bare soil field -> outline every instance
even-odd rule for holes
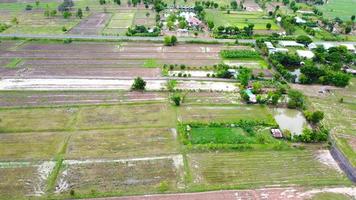
[[[101,32],[104,27],[109,20],[111,16],[110,14],[106,13],[94,13],[92,14],[83,20],[76,26],[74,27],[69,31],[67,33],[71,34],[90,35],[100,35]]]
[[[151,101],[163,101],[168,98],[167,94],[158,92],[130,92],[108,91],[92,91],[86,92],[72,91],[65,91],[61,92],[59,91],[37,92],[30,92],[23,91],[19,92],[0,92],[0,107],[13,107],[36,106],[48,106],[57,105],[98,104],[109,104],[130,102]]]
[[[132,127],[162,128],[160,127],[169,128],[174,127],[175,123],[175,117],[171,106],[161,102],[156,102],[148,104],[143,103],[112,105],[90,106],[69,106],[50,108],[36,108],[14,109],[4,109],[0,110],[0,132],[4,133],[15,132],[56,131],[88,130],[93,129],[133,128]]]
[[[64,162],[66,166],[62,171],[57,182],[56,193],[68,195],[70,190],[74,190],[78,194],[94,194],[107,193],[120,194],[121,192],[130,193],[144,192],[148,194],[151,193],[155,193],[164,190],[169,190],[171,191],[178,187],[182,178],[183,162],[183,158],[179,155],[167,157],[157,157],[137,158],[118,160],[87,160],[82,162],[78,161],[66,161]],[[164,184],[164,188],[160,185]]]
[[[99,199],[100,200],[110,199],[111,200],[190,200],[194,199],[195,200],[246,200],[286,200],[288,199],[293,200],[305,200],[310,199],[317,194],[322,193],[328,193],[339,194],[345,197],[340,199],[352,199],[352,195],[356,193],[356,188],[327,188],[319,190],[308,190],[304,188],[296,187],[290,187],[288,188],[267,188],[251,190],[240,190],[218,191],[195,193],[166,194],[160,195],[131,196],[129,197],[103,198]]]
[[[149,69],[144,69],[146,60],[154,60],[156,69],[164,64],[184,64],[188,66],[201,66],[217,64],[221,62],[219,52],[224,49],[248,49],[251,47],[237,46],[228,46],[208,44],[182,44],[172,47],[166,47],[161,44],[151,43],[111,43],[89,42],[74,42],[70,44],[64,44],[60,42],[52,42],[48,43],[44,42],[33,41],[19,45],[8,43],[0,43],[1,48],[4,44],[4,48],[0,49],[0,60],[5,60],[0,63],[0,77],[24,77],[28,78],[35,77],[88,77],[92,78],[97,77],[133,77],[137,76],[146,77],[155,77],[160,76],[160,70],[151,68]],[[7,63],[6,59],[16,59],[21,59],[21,64],[11,69],[3,69]]]
[[[175,154],[178,153],[178,143],[175,137],[176,137],[169,128],[131,128],[129,129],[105,130],[81,131],[73,133],[69,142],[66,157],[66,159],[76,160],[95,159],[110,159],[144,157],[153,155],[158,156]]]
[[[246,9],[246,11],[251,12],[261,12],[263,11],[259,5],[253,0],[245,0],[243,3],[243,4]],[[240,0],[237,0],[238,4],[240,3]]]
[[[30,161],[49,160],[53,159],[63,145],[66,133],[60,132],[50,132],[36,133],[31,132],[27,133],[0,133],[0,161]]]

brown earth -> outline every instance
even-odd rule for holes
[[[76,26],[74,27],[69,31],[67,33],[71,34],[90,35],[96,35],[100,34],[105,25],[109,20],[110,18],[110,14],[104,13],[96,13],[92,14],[83,20]]]
[[[104,104],[119,103],[140,101],[155,100],[163,100],[167,99],[166,94],[157,92],[129,92],[107,91],[102,91],[98,92],[94,91],[84,92],[69,92],[61,91],[39,92],[26,92],[0,92],[0,107],[10,107],[33,106],[39,106],[62,105],[87,104]]]

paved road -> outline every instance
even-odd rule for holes
[[[163,41],[163,37],[162,36],[156,37],[139,37],[117,36],[113,36],[91,35],[73,35],[69,34],[63,35],[46,35],[26,34],[0,34],[0,38],[11,38],[18,37],[16,38],[35,39],[68,39],[89,40],[98,40],[119,41],[125,40],[130,41]],[[184,42],[193,41],[200,41],[213,42],[226,43],[233,42],[236,40],[230,39],[212,39],[214,38],[209,39],[189,38],[182,37],[177,40]],[[241,42],[254,42],[254,40],[241,40]]]

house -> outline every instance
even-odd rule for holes
[[[266,46],[268,49],[269,54],[272,54],[277,52],[281,52],[283,53],[288,52],[288,49],[284,48],[275,48],[271,42],[263,42],[267,45]]]
[[[272,136],[275,138],[283,138],[283,135],[280,129],[271,129]]]
[[[307,59],[311,59],[315,56],[313,52],[309,50],[297,50],[296,52],[299,57]]]
[[[279,41],[279,45],[283,46],[284,47],[304,47],[304,45],[300,43],[298,43],[294,41]]]
[[[200,26],[202,24],[201,20],[200,20],[197,18],[195,13],[191,12],[181,12],[180,15],[182,17],[186,20],[190,27],[191,26],[197,27]]]
[[[314,43],[310,43],[308,46],[309,51],[310,50],[318,48],[316,47],[318,46]]]
[[[297,13],[304,14],[314,15],[315,13],[313,11],[299,10],[298,9]]]
[[[307,22],[301,18],[297,16],[295,18],[295,22],[298,24],[304,24]]]
[[[256,97],[252,92],[250,89],[246,89],[245,92],[248,96],[249,98],[249,102],[254,103],[256,103],[257,102]]]

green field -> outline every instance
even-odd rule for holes
[[[320,185],[341,185],[350,184],[346,177],[341,175],[336,171],[318,162],[314,159],[313,152],[308,150],[292,150],[288,151],[243,152],[233,153],[209,153],[189,154],[188,159],[190,164],[192,177],[191,176],[192,187],[216,189],[225,188],[246,188],[270,185],[276,185],[280,186],[295,185],[311,186]]]
[[[356,108],[356,104],[354,99],[356,98],[356,78],[351,78],[351,84],[345,89],[338,89],[334,91],[332,95],[329,95],[325,97],[312,97],[310,98],[315,108],[325,111],[325,119],[324,121],[329,128],[330,128],[333,135],[336,139],[338,145],[354,166],[356,166],[356,155],[355,151],[356,137],[356,120],[355,116]],[[336,114],[332,112],[327,112],[330,110],[338,110],[338,112],[343,114]],[[343,103],[339,103],[341,98],[343,98]]]
[[[179,117],[183,123],[198,122],[202,122],[206,123],[211,122],[220,122],[231,123],[236,122],[240,120],[258,120],[270,122],[274,120],[267,107],[263,106],[255,105],[234,105],[229,106],[209,105],[197,105],[185,106],[185,105],[180,107],[178,111]]]
[[[354,6],[356,2],[356,0],[328,0],[328,3],[318,7],[324,14],[324,16],[331,18],[332,18],[338,17],[344,20],[350,20],[351,16],[356,14]]]
[[[206,20],[209,21],[213,21],[215,25],[215,27],[222,26],[236,26],[240,28],[242,28],[246,26],[248,26],[248,24],[254,24],[254,29],[257,30],[267,30],[266,28],[266,24],[269,23],[272,25],[271,30],[279,30],[279,28],[274,22],[272,19],[265,18],[265,14],[261,12],[232,12],[229,14],[227,14],[226,11],[209,10],[210,9],[206,10]]]

